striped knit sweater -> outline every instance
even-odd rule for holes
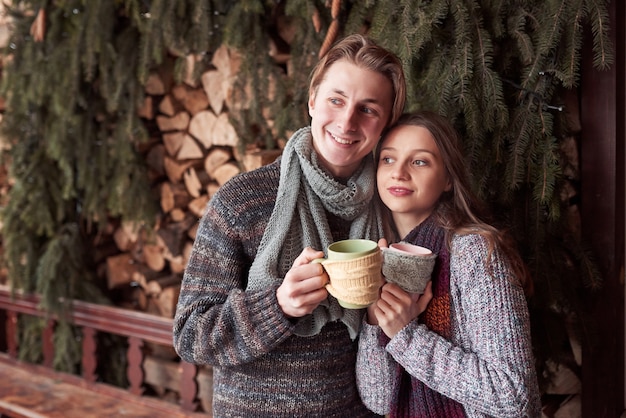
[[[450,253],[450,308],[451,334],[445,338],[417,321],[411,322],[392,339],[385,338],[380,327],[365,324],[361,332],[357,362],[357,382],[362,399],[371,410],[381,414],[394,410],[395,393],[403,378],[402,368],[414,379],[423,382],[426,386],[463,405],[466,416],[471,418],[486,417],[541,417],[540,400],[532,351],[528,310],[522,288],[511,283],[506,264],[498,252],[494,252],[493,273],[486,271],[484,260],[487,254],[487,244],[483,237],[474,234],[453,237]],[[447,416],[441,410],[439,414],[427,416]]]
[[[193,250],[185,272],[174,322],[174,347],[181,358],[191,363],[212,365],[214,374],[213,415],[217,417],[361,417],[376,416],[361,403],[356,386],[354,366],[356,361],[357,342],[351,340],[346,326],[339,322],[328,323],[319,334],[309,337],[299,337],[293,334],[294,326],[281,310],[276,299],[276,287],[245,292],[248,273],[275,202],[280,172],[280,160],[272,164],[238,176],[220,188],[208,205],[198,229]],[[335,239],[347,238],[349,223],[328,218]]]

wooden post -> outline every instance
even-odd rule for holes
[[[86,326],[82,328],[83,337],[82,344],[82,375],[85,380],[91,383],[96,382],[97,376],[96,377],[97,359],[97,345],[95,339],[97,333],[95,329]]]
[[[614,63],[608,71],[597,71],[592,67],[593,54],[591,50],[592,35],[590,29],[584,45],[581,73],[581,110],[582,132],[581,149],[582,231],[585,241],[590,244],[604,279],[603,286],[599,291],[593,292],[587,289],[585,305],[591,315],[593,337],[583,341],[582,378],[582,417],[620,417],[624,411],[624,306],[624,207],[625,113],[625,44],[624,27],[626,23],[624,0],[611,0],[607,7],[610,18],[610,36],[613,42],[615,57]]]
[[[181,376],[181,388],[185,388],[185,390],[181,390],[180,397],[181,395],[181,406],[186,410],[193,411],[197,410],[197,402],[196,400],[198,392],[198,386],[196,378],[198,371],[198,367],[182,360],[180,362],[182,371]]]
[[[129,345],[127,353],[128,364],[127,375],[130,384],[129,391],[138,396],[143,395],[143,383],[144,379],[143,362],[143,358],[142,347],[144,343],[140,338],[132,337],[128,338]]]
[[[53,368],[54,352],[54,341],[53,341],[55,325],[55,321],[51,319],[47,321],[46,326],[43,331],[43,364],[47,367]]]
[[[6,328],[7,348],[9,356],[13,358],[17,358],[18,354],[17,333],[17,328],[18,316],[17,312],[13,311],[8,311],[7,314]]]

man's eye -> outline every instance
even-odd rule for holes
[[[375,108],[364,106],[361,111],[366,114],[371,115],[378,115],[379,113],[377,109]]]

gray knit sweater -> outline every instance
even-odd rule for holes
[[[310,337],[294,336],[294,325],[282,312],[276,298],[277,285],[252,291],[245,291],[248,273],[275,202],[280,172],[280,161],[255,171],[242,174],[221,187],[211,200],[199,225],[193,250],[185,272],[174,322],[174,347],[181,358],[191,363],[212,365],[214,373],[213,413],[215,417],[362,417],[375,416],[362,404],[357,391],[354,367],[356,360],[357,343],[351,340],[346,326],[338,321],[329,323],[317,334]],[[347,238],[349,223],[331,218],[329,223],[335,239]]]
[[[357,382],[364,403],[374,411],[383,414],[389,411],[398,377],[396,364],[400,364],[408,373],[434,390],[462,404],[468,417],[540,417],[540,399],[532,351],[528,310],[522,289],[512,283],[507,275],[508,269],[498,252],[494,253],[493,274],[486,271],[484,260],[487,254],[487,242],[479,235],[454,236],[450,253],[450,283],[452,336],[450,342],[416,321],[410,323],[385,345],[380,327],[365,324],[361,331],[357,364]]]

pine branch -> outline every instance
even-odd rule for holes
[[[584,0],[584,9],[588,11],[593,39],[593,47],[594,57],[593,64],[595,68],[606,71],[613,62],[614,57],[612,44],[609,37],[609,29],[608,22],[610,21],[607,8],[607,0]]]
[[[524,8],[517,8],[515,13],[508,17],[507,22],[507,31],[512,37],[516,47],[514,53],[519,56],[520,60],[523,65],[530,65],[535,55],[534,44],[532,38],[527,30],[527,26],[532,24],[534,19],[532,17]]]

